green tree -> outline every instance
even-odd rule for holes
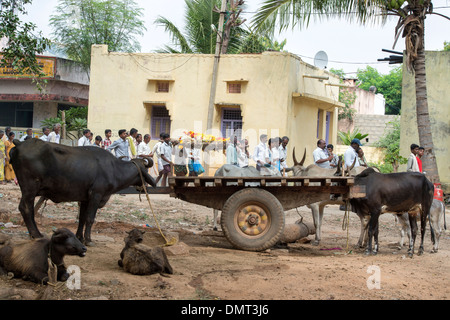
[[[449,18],[433,11],[433,3],[429,0],[376,0],[372,1],[332,0],[265,0],[253,19],[257,30],[282,30],[292,25],[301,27],[308,26],[311,19],[326,19],[338,17],[351,22],[355,21],[364,25],[377,21],[382,23],[386,22],[388,16],[398,16],[398,21],[395,31],[395,44],[400,35],[405,39],[405,57],[404,62],[408,70],[414,73],[415,79],[417,120],[420,145],[425,148],[425,153],[422,158],[424,171],[426,170],[431,181],[435,183],[440,183],[431,130],[431,126],[428,108],[425,61],[424,33],[426,15],[437,14],[445,18]]]
[[[357,73],[357,77],[360,82],[359,88],[366,90],[369,90],[371,86],[375,86],[377,89],[377,93],[383,94],[386,102],[385,113],[387,114],[396,115],[400,114],[401,107],[402,85],[402,66],[393,69],[386,75],[380,74],[374,67],[367,66],[366,69],[358,69]]]
[[[338,120],[347,119],[352,121],[354,116],[357,110],[351,107],[355,102],[356,98],[356,94],[354,90],[350,90],[349,88],[341,87],[339,90],[339,102],[343,103],[345,107],[339,108]],[[336,69],[330,68],[330,72],[340,77],[340,83],[343,83],[345,73],[344,73],[343,69]]]
[[[185,30],[181,30],[171,21],[168,18],[160,16],[155,20],[155,24],[164,27],[171,37],[172,45],[167,45],[156,51],[163,53],[195,53],[214,54],[216,43],[216,33],[218,29],[219,15],[217,8],[221,6],[221,0],[185,0],[186,9],[185,20]],[[253,32],[239,26],[245,21],[239,18],[240,10],[244,9],[244,1],[234,1],[228,4],[228,8],[225,17],[225,27],[221,52],[230,54],[243,53],[260,53],[268,50],[281,51],[286,44],[286,40],[279,42],[272,36],[268,34]]]
[[[216,30],[218,29],[219,17],[219,13],[214,9],[221,6],[221,0],[185,0],[186,9],[185,20],[185,32],[181,30],[171,21],[167,18],[160,16],[155,20],[156,24],[164,27],[167,32],[171,34],[172,45],[167,45],[163,48],[158,50],[158,52],[171,53],[197,53],[212,54],[215,52],[216,40]],[[236,52],[240,45],[239,38],[244,31],[239,27],[230,29],[228,49],[228,53]],[[211,27],[213,24],[214,28]]]
[[[62,125],[66,125],[66,130],[67,134],[71,136],[72,139],[76,139],[80,137],[83,130],[87,128],[88,107],[73,107],[65,111],[65,121],[63,124],[62,117],[62,110],[58,111],[57,117],[53,118],[48,118],[42,121],[41,120],[41,125],[51,128],[54,124],[58,123]],[[70,131],[77,131],[77,136],[70,134]]]
[[[91,46],[94,44],[104,44],[108,45],[110,51],[131,52],[135,52],[140,50],[140,45],[136,37],[141,36],[146,29],[142,19],[143,13],[143,9],[138,7],[134,0],[59,0],[56,10],[59,13],[51,16],[50,23],[53,29],[53,35],[56,41],[61,45],[61,49],[69,58],[82,64],[89,76],[89,70],[91,58]]]
[[[36,25],[32,23],[23,23],[17,14],[26,14],[25,4],[31,4],[32,0],[0,0],[0,39],[5,39],[6,44],[2,49],[0,60],[0,67],[8,67],[13,69],[16,74],[27,74],[31,75],[32,79],[36,84],[38,88],[41,92],[46,81],[41,79],[44,74],[36,59],[36,54],[41,54],[50,46],[50,40],[42,36],[41,32],[35,34]]]
[[[374,146],[384,148],[385,157],[384,159],[385,163],[392,165],[394,172],[397,172],[400,164],[405,164],[408,160],[400,155],[400,120],[398,116],[395,120],[389,122],[393,127],[385,131],[383,135]]]

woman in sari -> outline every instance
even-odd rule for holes
[[[8,139],[5,143],[6,149],[6,153],[5,172],[5,178],[7,182],[12,181],[15,179],[15,174],[12,166],[9,161],[9,153],[11,149],[15,146],[13,143],[15,136],[14,132],[10,132],[8,138]]]
[[[5,184],[6,184],[4,171],[5,167],[6,151],[6,147],[2,139],[4,134],[4,131],[0,130],[0,184],[4,185]]]

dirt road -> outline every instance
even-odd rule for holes
[[[380,218],[380,250],[377,256],[365,256],[362,249],[352,247],[358,240],[360,229],[359,218],[352,212],[348,232],[342,229],[343,212],[336,205],[326,208],[323,224],[322,243],[317,247],[308,242],[313,236],[296,243],[262,252],[246,252],[233,249],[221,232],[212,231],[212,210],[171,198],[167,195],[152,195],[151,200],[163,230],[178,232],[180,241],[185,244],[183,250],[168,257],[175,273],[168,278],[160,275],[136,276],[126,273],[116,264],[124,243],[125,232],[137,227],[150,232],[155,224],[144,195],[141,202],[138,195],[114,195],[106,206],[99,211],[93,230],[94,247],[89,247],[85,258],[65,257],[66,266],[73,265],[78,266],[81,273],[81,290],[70,289],[63,283],[56,288],[43,286],[17,279],[9,279],[5,276],[0,276],[0,299],[102,299],[197,300],[201,299],[238,300],[313,300],[345,300],[439,299],[446,300],[450,298],[450,233],[446,230],[441,237],[439,253],[431,254],[431,243],[429,229],[425,239],[425,254],[411,259],[407,256],[406,249],[397,250],[399,233],[392,215],[386,214]],[[18,206],[21,194],[19,188],[10,184],[0,187],[0,222],[5,223],[0,232],[19,238],[27,238],[27,230],[23,225]],[[36,219],[41,232],[49,234],[58,227],[66,227],[76,232],[78,207],[76,203],[53,204],[49,201],[43,211],[42,217]],[[312,222],[311,212],[305,207],[286,212],[287,223],[294,223],[301,215],[305,222]],[[378,287],[373,280],[379,280]]]

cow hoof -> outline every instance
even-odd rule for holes
[[[370,250],[366,250],[365,253],[366,256],[368,256],[372,253],[371,252]]]
[[[214,231],[218,231],[218,228],[216,227],[213,228]]]
[[[90,241],[86,241],[85,240],[84,245],[90,247],[94,247],[96,246],[95,242]]]
[[[320,242],[319,240],[315,240],[310,243],[314,246],[319,246]]]

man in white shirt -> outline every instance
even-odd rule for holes
[[[48,136],[48,141],[54,143],[59,144],[60,142],[60,135],[61,125],[58,123],[53,125],[53,130]]]
[[[49,132],[50,134],[50,129],[47,127],[43,127],[43,134],[40,138],[40,140],[47,142],[49,141],[48,138]]]
[[[260,137],[260,142],[255,148],[252,159],[256,162],[256,169],[261,172],[261,167],[268,163],[268,152],[267,139],[267,135],[263,133]]]
[[[317,143],[317,147],[313,152],[313,156],[315,164],[320,167],[325,168],[331,168],[330,163],[330,162],[333,158],[333,155],[329,155],[327,150],[326,147],[327,146],[326,142],[322,139],[319,139]]]
[[[287,168],[288,170],[287,161],[287,145],[289,142],[289,138],[286,136],[284,136],[281,140],[281,144],[279,147],[280,168],[280,170],[282,173],[284,168],[285,172]]]
[[[20,140],[20,141],[24,142],[22,141],[25,141],[25,138],[28,137],[32,138],[32,136],[33,130],[30,128],[29,127],[26,131],[26,134],[21,137]]]
[[[170,141],[170,135],[166,133],[162,136],[164,142],[160,145],[159,150],[159,151],[161,158],[161,163],[163,167],[163,169],[159,171],[159,174],[156,180],[156,184],[158,183],[161,178],[162,178],[161,186],[164,187],[166,186],[166,180],[168,175],[171,175],[172,171],[173,162],[172,161],[172,147]]]
[[[407,172],[420,172],[416,156],[418,154],[419,150],[419,146],[416,144],[411,144],[410,148],[411,152],[411,153],[408,158],[407,165]]]
[[[114,149],[115,156],[120,159],[125,161],[129,161],[131,160],[129,156],[128,149],[129,151],[129,143],[127,139],[127,133],[125,129],[121,129],[118,133],[119,133],[119,139],[113,142],[106,150],[110,151]]]
[[[350,168],[355,162],[354,167],[358,167],[360,166],[358,161],[355,161],[358,157],[357,151],[362,144],[361,143],[359,139],[353,139],[350,146],[346,151],[344,154],[345,167]]]
[[[91,131],[89,129],[85,129],[83,132],[83,136],[78,140],[78,145],[79,147],[86,146],[90,146],[91,144],[90,138],[91,134]]]
[[[146,134],[145,133],[143,142],[139,143],[137,150],[137,156],[138,158],[142,158],[147,161],[153,157],[152,150],[151,150],[148,144],[150,142],[151,138],[152,137],[148,134]]]

